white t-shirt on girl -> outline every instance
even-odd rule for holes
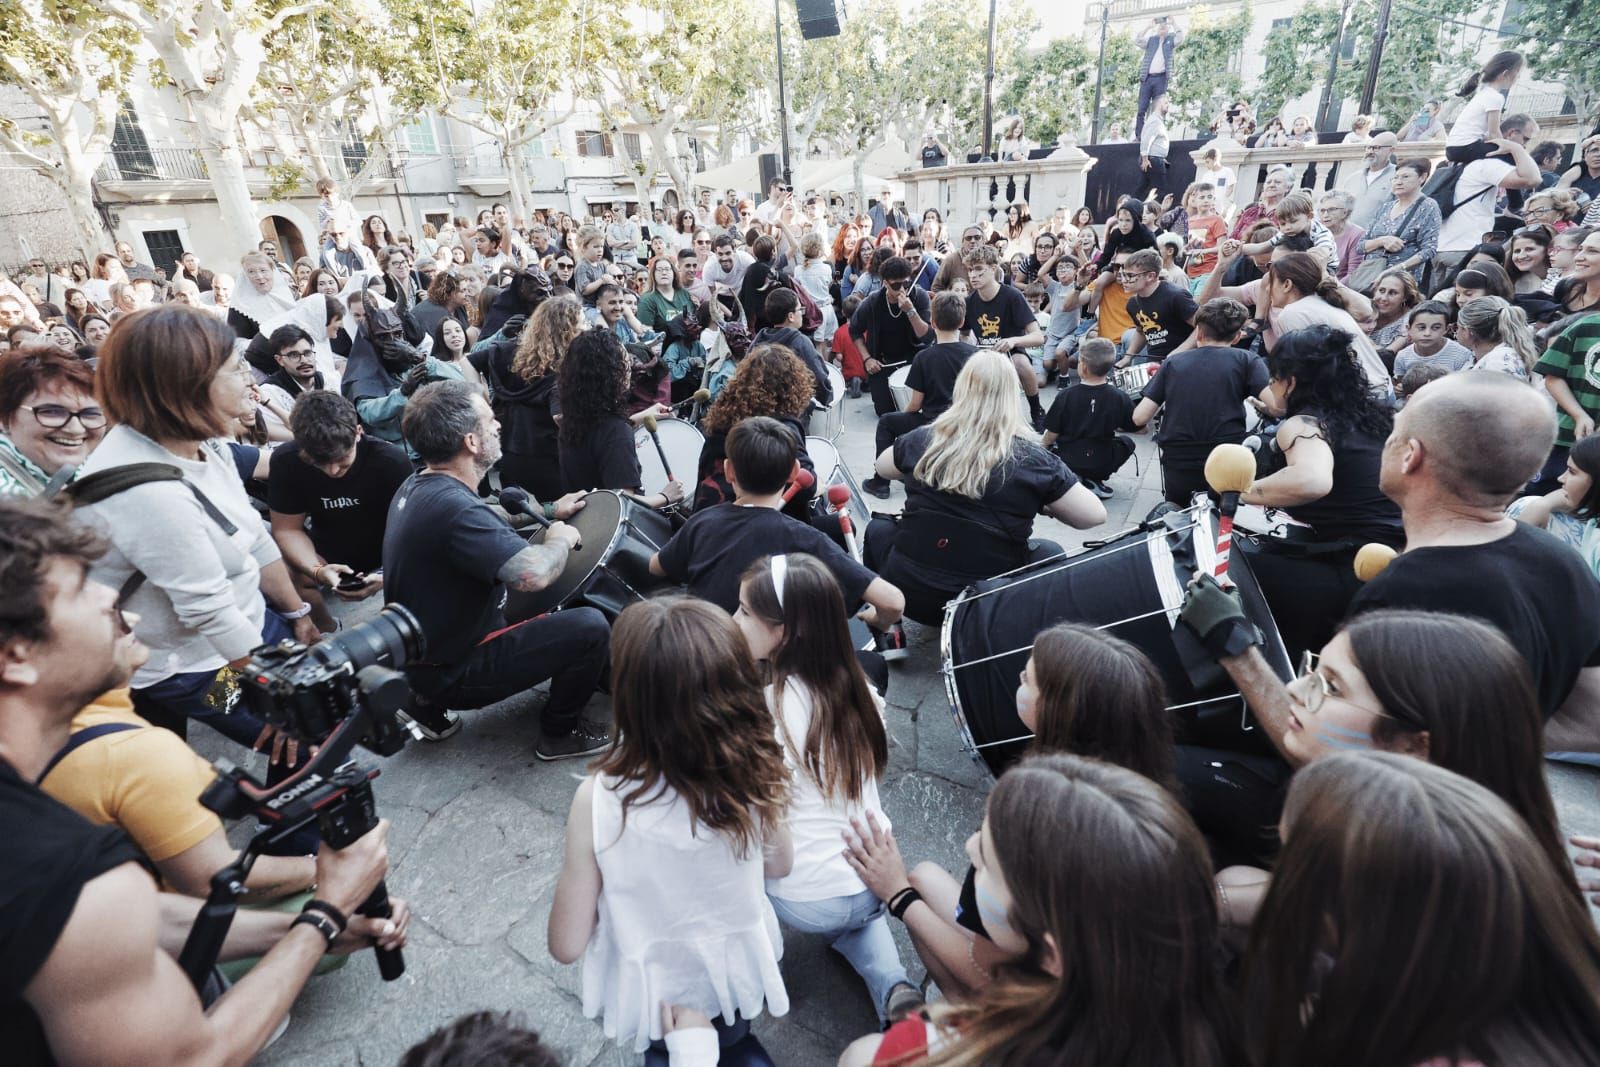
[[[814,708],[809,687],[792,678],[786,683],[781,708],[776,706],[776,693],[770,685],[766,690],[769,707],[774,707],[779,741],[783,745],[792,787],[787,822],[794,846],[794,862],[790,875],[765,883],[769,895],[788,901],[815,901],[857,895],[867,888],[843,857],[841,832],[849,827],[849,817],[863,818],[869,810],[886,830],[891,825],[880,804],[877,779],[869,776],[862,782],[859,802],[852,804],[841,798],[827,799],[805,768],[802,755]]]
[[[1449,130],[1446,140],[1446,147],[1459,147],[1469,145],[1486,138],[1487,131],[1487,114],[1491,111],[1504,112],[1508,95],[1499,89],[1486,85],[1480,87],[1458,115]]]

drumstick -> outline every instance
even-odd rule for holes
[[[782,502],[786,505],[791,501],[801,492],[812,488],[815,484],[815,477],[811,472],[801,468],[782,494]]]
[[[521,514],[533,519],[537,525],[546,530],[550,527],[550,520],[546,518],[541,509],[534,507],[529,494],[519,487],[511,486],[502,489],[498,497],[501,507],[509,513]],[[581,541],[571,547],[573,551],[581,550],[582,546]]]
[[[851,496],[848,486],[834,484],[827,489],[828,502],[838,518],[840,526],[849,547],[852,557],[859,563],[862,558],[862,553],[857,544],[853,528],[853,523],[848,508]]]
[[[1353,563],[1354,572],[1359,581],[1368,582],[1379,575],[1397,555],[1396,549],[1381,543],[1369,543],[1362,546],[1356,554]]]
[[[1217,531],[1214,577],[1223,586],[1233,585],[1228,572],[1234,518],[1239,501],[1239,495],[1253,484],[1256,467],[1254,454],[1240,444],[1222,444],[1215,447],[1208,457],[1204,470],[1207,483],[1221,498]]]
[[[676,481],[658,435],[656,417],[652,414],[646,414],[643,420],[643,424],[653,443],[669,481]]]

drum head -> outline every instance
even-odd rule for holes
[[[673,419],[658,420],[657,435],[672,469],[672,473],[692,497],[704,438],[700,431],[686,422]],[[645,496],[660,493],[668,482],[667,472],[647,431],[642,427],[635,433],[635,444],[641,470],[641,487]]]
[[[1186,584],[1196,567],[1207,567],[1215,532],[1208,507],[1170,514],[1168,528],[1158,531],[1137,530],[1069,559],[1045,562],[969,586],[947,607],[942,637],[947,693],[958,725],[979,762],[998,775],[1027,748],[1029,732],[1015,713],[1015,690],[1037,634],[1059,622],[1073,622],[1101,629],[1140,648],[1160,671],[1179,740],[1244,752],[1262,752],[1267,744],[1262,730],[1242,730],[1243,704],[1231,682],[1188,631],[1174,622]],[[1263,654],[1279,677],[1290,678],[1287,653],[1246,561],[1237,550],[1231,555],[1229,573],[1239,588],[1246,613],[1264,634]]]
[[[565,522],[580,531],[581,546],[571,551],[561,575],[550,585],[534,593],[512,592],[508,598],[506,614],[509,622],[521,621],[566,605],[608,557],[622,528],[623,501],[618,493],[611,491],[594,491],[584,497],[584,507]],[[530,544],[543,544],[545,528],[536,527],[529,539]]]

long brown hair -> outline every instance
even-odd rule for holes
[[[573,296],[547,299],[534,311],[520,337],[512,363],[512,371],[525,382],[531,383],[544,376],[558,371],[561,361],[572,341],[586,328],[580,303]]]
[[[935,1013],[938,1022],[952,1024],[960,1039],[927,1060],[930,1065],[1136,1064],[1169,1067],[1232,1067],[1240,1063],[1214,960],[1218,926],[1210,857],[1198,830],[1173,796],[1141,775],[1109,764],[1058,753],[1030,756],[1004,774],[988,799],[987,818],[993,854],[1013,898],[1008,922],[1028,943],[1022,958],[1000,966],[994,982],[969,1004]],[[1045,969],[1049,937],[1060,956],[1059,978]]]
[[[594,771],[623,780],[622,817],[625,822],[629,808],[675,793],[688,806],[693,826],[703,825],[727,838],[738,855],[745,858],[780,827],[787,803],[789,778],[767,705],[760,676],[743,635],[729,614],[705,601],[684,596],[666,596],[633,604],[618,617],[611,636],[613,731],[611,747],[591,765]]]
[[[1148,657],[1134,645],[1090,626],[1062,622],[1037,635],[1032,651],[1038,696],[1033,752],[1055,751],[1100,759],[1136,772],[1177,794],[1174,736],[1163,681]]]
[[[1301,296],[1317,296],[1332,307],[1342,310],[1346,308],[1346,301],[1336,280],[1328,276],[1320,262],[1307,252],[1289,252],[1271,262],[1267,273],[1274,279],[1287,282]]]
[[[1522,820],[1498,797],[1464,777],[1412,758],[1385,753],[1341,753],[1318,760],[1296,773],[1285,807],[1286,842],[1252,931],[1245,974],[1250,1047],[1256,1064],[1325,1067],[1410,1065],[1441,1056],[1519,1067],[1577,1067],[1600,1062],[1600,941],[1585,907],[1561,884]]]
[[[1405,610],[1384,610],[1360,614],[1342,628],[1355,660],[1378,701],[1389,716],[1378,720],[1372,736],[1378,746],[1393,750],[1403,734],[1428,731],[1428,762],[1476,781],[1504,800],[1528,825],[1556,873],[1576,899],[1581,897],[1543,774],[1543,719],[1526,661],[1499,630],[1476,619],[1451,614]]]
[[[780,701],[791,678],[807,688],[814,709],[804,739],[788,738],[796,760],[827,798],[859,803],[864,779],[882,777],[888,766],[888,740],[882,717],[851,643],[843,595],[835,578],[815,557],[801,553],[786,554],[783,596],[779,598],[773,577],[773,556],[762,557],[749,566],[741,577],[747,607],[768,624],[784,626],[784,639],[771,655],[775,701]]]
[[[753,346],[739,363],[732,377],[723,388],[703,420],[704,429],[710,433],[727,433],[738,423],[749,417],[760,416],[797,418],[805,412],[815,393],[815,378],[788,346],[774,343],[762,343]]]

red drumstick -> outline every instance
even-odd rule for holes
[[[844,485],[834,484],[827,489],[827,496],[829,503],[839,520],[841,529],[851,552],[852,557],[861,562],[862,554],[857,544],[853,529],[853,523],[848,508],[851,498],[850,490]]]
[[[1205,480],[1221,498],[1217,531],[1214,577],[1223,586],[1233,585],[1228,573],[1234,517],[1239,501],[1240,494],[1248,489],[1255,479],[1255,454],[1240,444],[1222,444],[1213,449],[1205,464]]]

